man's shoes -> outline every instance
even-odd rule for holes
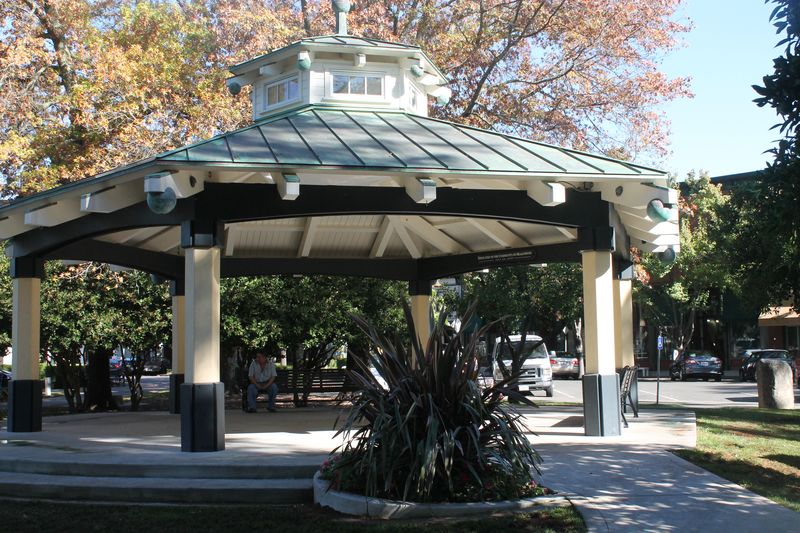
[[[245,411],[248,413],[256,413],[256,409],[252,408],[249,408]]]
[[[274,413],[278,411],[274,408],[268,408],[268,410],[270,413]]]

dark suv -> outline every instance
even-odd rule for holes
[[[744,352],[745,358],[739,371],[741,381],[756,381],[756,369],[758,361],[762,359],[777,359],[786,362],[792,368],[792,382],[794,383],[797,378],[797,371],[794,359],[787,350],[769,349],[751,349]]]

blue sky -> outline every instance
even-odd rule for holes
[[[780,120],[771,108],[759,108],[751,101],[757,96],[750,85],[761,83],[762,77],[772,71],[772,59],[783,52],[775,46],[779,39],[768,19],[774,4],[764,4],[763,0],[686,0],[679,13],[682,19],[688,17],[694,26],[691,32],[683,36],[686,46],[665,57],[661,70],[671,76],[688,76],[692,78],[691,87],[695,95],[693,99],[683,99],[665,105],[663,109],[671,125],[671,153],[657,166],[682,178],[691,170],[706,170],[713,176],[740,173],[763,168],[770,155],[762,152],[772,147],[780,133],[769,128]]]

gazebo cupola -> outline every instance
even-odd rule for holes
[[[229,68],[233,76],[227,80],[228,90],[235,95],[245,86],[252,85],[251,96],[254,122],[282,112],[311,104],[316,105],[402,111],[423,116],[428,115],[428,96],[443,105],[450,99],[451,90],[445,86],[447,78],[419,47],[347,35],[346,16],[350,6],[348,1],[333,1],[337,18],[336,34],[304,39]]]

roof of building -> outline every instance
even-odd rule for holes
[[[531,141],[504,134],[402,112],[331,108],[316,105],[305,107],[205,141],[156,156],[154,160],[199,163],[221,163],[233,165],[267,165],[285,167],[333,167],[422,172],[445,174],[452,172],[481,174],[547,176],[553,178],[598,176],[619,177],[664,176],[664,172],[622,161]]]

